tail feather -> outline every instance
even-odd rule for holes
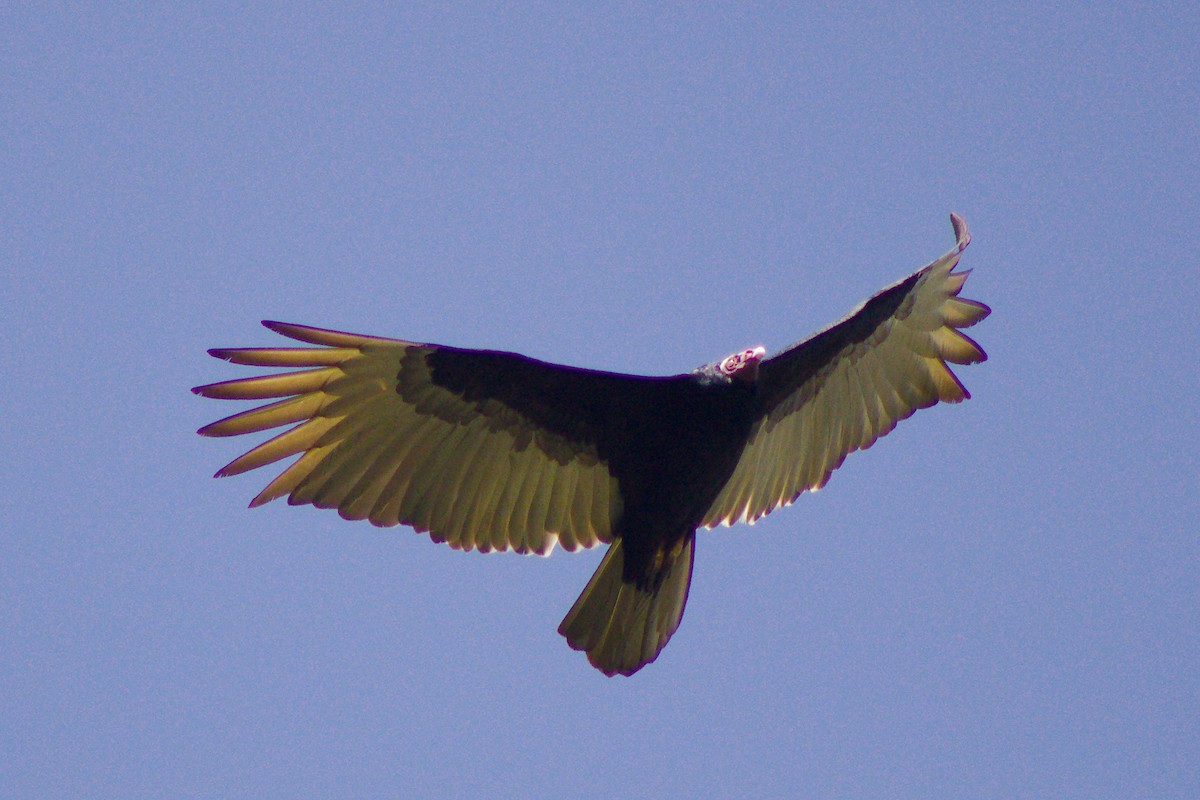
[[[558,628],[573,649],[585,651],[593,666],[610,676],[617,674],[630,675],[655,659],[678,627],[685,608],[692,571],[694,548],[694,534],[673,558],[666,575],[656,589],[646,590],[623,580],[624,548],[621,538],[615,541],[585,588]]]

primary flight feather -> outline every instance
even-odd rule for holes
[[[300,369],[196,387],[198,395],[221,399],[274,401],[200,428],[204,436],[230,436],[292,426],[229,463],[216,476],[234,475],[299,455],[250,502],[253,507],[283,496],[382,526],[406,524],[458,549],[548,554],[557,543],[569,551],[607,542],[609,550],[558,631],[604,673],[630,675],[656,658],[681,622],[690,582],[696,529],[753,521],[824,483],[850,452],[868,447],[919,408],[970,397],[948,365],[984,362],[985,352],[960,330],[988,316],[988,306],[958,296],[968,273],[953,271],[970,238],[966,223],[951,214],[957,245],[933,263],[873,296],[841,321],[767,359],[763,347],[750,348],[680,376],[642,377],[560,366],[511,353],[465,349],[353,334],[277,322],[262,323],[277,333],[315,347],[215,349],[210,354],[236,364]]]

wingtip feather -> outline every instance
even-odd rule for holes
[[[412,344],[400,340],[359,334],[291,323],[287,323],[271,320],[263,320],[262,325],[272,331],[283,336],[303,342],[330,347],[357,347],[371,343]]]
[[[956,237],[957,247],[959,252],[965,249],[969,244],[971,240],[971,235],[967,224],[964,218],[956,212],[951,211],[950,218],[953,230]]]
[[[977,315],[964,327],[968,327],[984,320],[992,313],[992,308],[986,304],[975,300],[963,299],[963,302],[976,306],[978,309]]]

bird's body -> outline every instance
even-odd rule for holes
[[[980,348],[956,330],[986,317],[987,306],[956,297],[966,274],[951,271],[970,238],[962,221],[954,216],[957,248],[924,269],[876,295],[846,319],[766,360],[762,348],[752,348],[689,373],[670,377],[641,377],[559,366],[518,355],[376,338],[281,323],[263,323],[278,333],[320,347],[216,350],[212,354],[236,363],[304,370],[197,387],[198,394],[225,399],[285,398],[201,428],[203,435],[233,435],[300,423],[228,464],[218,475],[235,474],[302,453],[251,505],[287,495],[289,502],[336,508],[348,519],[368,519],[379,525],[407,524],[457,548],[547,553],[559,542],[568,550],[608,542],[611,549],[559,629],[606,674],[631,674],[655,658],[679,624],[688,594],[697,528],[753,520],[823,483],[849,452],[867,447],[917,408],[968,396],[945,362],[974,363],[986,358]]]

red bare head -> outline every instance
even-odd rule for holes
[[[735,380],[751,382],[757,379],[759,364],[767,352],[763,346],[756,346],[730,355],[721,361],[718,368],[724,374]]]

